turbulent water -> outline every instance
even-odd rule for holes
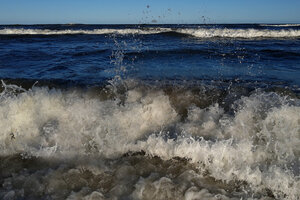
[[[189,200],[204,199],[221,200],[259,199],[270,200],[279,199],[300,200],[300,24],[199,25],[68,25],[0,25],[0,77],[1,81],[0,98],[0,199],[184,199]]]

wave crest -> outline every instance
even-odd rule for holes
[[[74,34],[72,35],[81,34],[91,34],[95,35],[112,34],[126,35],[133,34],[140,35],[153,34],[170,33],[181,34],[195,37],[200,38],[259,38],[283,38],[300,37],[300,30],[290,29],[275,30],[263,29],[255,29],[251,28],[245,29],[216,28],[190,28],[184,29],[176,28],[167,28],[129,29],[104,29],[82,30],[75,30],[69,29],[61,30],[39,29],[10,28],[0,29],[0,35],[55,35]]]

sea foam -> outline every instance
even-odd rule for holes
[[[71,29],[60,30],[40,29],[35,29],[13,28],[5,28],[0,30],[0,35],[53,35],[76,34],[86,34],[101,35],[105,34],[130,35],[134,34],[139,35],[154,34],[169,33],[171,32],[195,37],[200,38],[246,38],[283,38],[300,37],[300,30],[290,29],[273,30],[267,29],[256,29],[252,28],[242,29],[218,28],[184,28],[186,29],[178,28],[161,28],[142,28],[138,29],[134,28],[130,29],[94,29],[90,30],[78,29],[79,30]]]
[[[192,104],[188,108],[187,115],[184,120],[176,110],[168,95],[161,89],[130,88],[125,94],[124,101],[117,98],[102,100],[76,90],[63,90],[34,87],[26,92],[11,85],[6,85],[0,97],[0,158],[7,158],[3,164],[19,154],[24,159],[45,160],[49,163],[54,160],[63,160],[69,164],[54,168],[51,164],[35,173],[20,170],[14,177],[6,177],[10,170],[16,170],[18,165],[7,169],[5,164],[1,165],[1,175],[4,181],[0,194],[4,198],[16,197],[20,198],[32,188],[37,188],[33,193],[41,198],[43,194],[61,195],[65,198],[96,198],[130,196],[134,199],[168,198],[179,199],[193,199],[197,196],[209,199],[229,199],[236,199],[241,196],[266,197],[270,195],[278,199],[296,199],[300,197],[299,189],[300,185],[299,175],[300,137],[299,133],[300,121],[300,100],[270,92],[256,91],[249,96],[241,97],[232,104],[233,114],[228,113],[217,102],[203,109]],[[97,191],[94,186],[83,183],[92,183],[97,174],[106,182]],[[230,194],[224,189],[240,183],[245,192]],[[162,162],[162,172],[155,171],[150,162]],[[208,186],[208,177],[225,185]],[[140,159],[149,164],[146,166],[133,164]],[[134,161],[130,161],[136,153],[143,156]],[[179,171],[173,171],[169,168],[177,165]],[[109,184],[109,180],[116,180],[117,185]],[[112,174],[106,174],[108,169],[113,170]],[[85,168],[71,167],[79,164]],[[192,179],[199,183],[190,185]],[[40,174],[45,174],[45,178],[39,179]],[[112,164],[104,160],[116,160]],[[176,164],[176,159],[183,160]],[[161,161],[153,161],[156,157]]]

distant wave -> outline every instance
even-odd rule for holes
[[[260,24],[260,26],[276,27],[296,27],[300,26],[300,24]]]
[[[202,38],[227,37],[225,38],[261,38],[259,37],[268,38],[275,38],[296,37],[300,37],[300,30],[292,30],[294,29],[286,30],[270,30],[262,29],[264,30],[254,29],[226,29],[228,28],[223,29],[219,28],[213,29],[205,29],[201,28],[199,29],[178,29],[177,31],[181,33],[191,35],[195,37]]]
[[[81,34],[91,34],[95,35],[110,34],[126,35],[135,34],[139,35],[168,33],[174,35],[179,34],[201,38],[257,38],[279,38],[300,37],[300,30],[291,29],[279,30],[257,29],[250,28],[246,29],[240,29],[218,28],[191,28],[187,29],[173,28],[159,28],[137,29],[110,29],[76,30],[69,29],[61,30],[39,29],[8,28],[0,30],[0,35],[48,35]]]
[[[0,34],[5,35],[53,35],[74,34],[93,34],[97,35],[106,34],[118,34],[122,35],[133,34],[154,34],[171,31],[172,30],[168,28],[150,29],[102,29],[82,30],[84,29],[76,30],[69,29],[61,30],[40,29],[27,29],[19,28],[21,29],[16,28],[10,29],[4,29],[0,30]]]

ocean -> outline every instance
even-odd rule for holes
[[[219,24],[151,25],[147,24],[131,25],[105,25],[61,24],[57,25],[0,25],[0,199],[114,199],[133,200],[138,199],[235,200],[272,200],[277,199],[300,200],[300,24]]]

